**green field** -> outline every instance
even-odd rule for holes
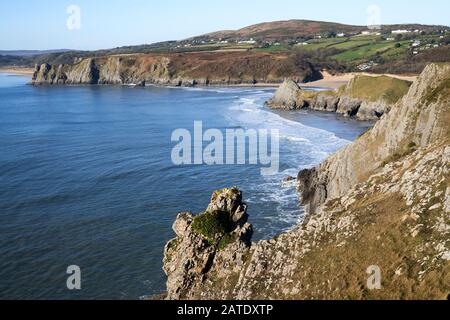
[[[332,38],[328,39],[320,39],[312,40],[308,41],[308,45],[301,47],[307,50],[316,50],[330,47],[330,46],[342,43],[346,41],[345,39],[335,38]]]
[[[372,43],[355,48],[330,57],[339,61],[343,61],[345,62],[365,60],[377,54],[382,54],[395,47],[395,43],[391,42],[383,42],[379,43]]]

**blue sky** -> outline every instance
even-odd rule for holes
[[[304,19],[330,21],[351,24],[365,25],[368,19],[367,8],[371,5],[378,5],[381,10],[381,20],[383,24],[399,23],[450,24],[450,0],[411,1],[403,0],[351,0],[335,1],[323,0],[319,1],[289,0],[224,0],[220,1],[202,0],[173,0],[169,1],[141,0],[73,0],[69,1],[42,0],[38,1],[22,0],[1,0],[0,5],[0,50],[23,49],[51,49],[60,48],[83,49],[96,49],[180,39],[222,29],[235,29],[261,22],[290,19]],[[78,5],[81,10],[81,29],[70,31],[66,25],[69,15],[66,11],[70,5]]]

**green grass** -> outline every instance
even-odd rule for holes
[[[395,44],[390,49],[381,54],[382,57],[386,59],[393,60],[401,58],[406,54],[409,49],[409,46],[410,42],[408,41],[399,41],[401,42],[392,42]],[[397,43],[401,46],[397,48],[395,47]]]
[[[203,236],[207,239],[210,246],[215,246],[218,250],[222,250],[230,244],[236,240],[235,236],[231,233],[232,231],[232,223],[229,214],[226,212],[218,211],[213,212],[206,212],[195,217],[192,226],[193,231],[198,234]]]
[[[195,217],[192,225],[193,231],[204,236],[209,240],[212,241],[232,231],[231,228],[231,223],[229,219],[229,214],[225,212],[219,211],[213,212],[206,212]]]
[[[390,49],[395,47],[395,43],[391,42],[383,42],[379,43],[373,43],[363,46],[355,48],[333,56],[330,58],[340,61],[344,62],[359,61],[370,59],[370,58],[377,54],[381,54],[385,52]]]
[[[345,39],[335,38],[332,38],[328,39],[317,39],[308,41],[308,45],[304,46],[299,46],[307,50],[316,50],[329,47],[329,46],[345,42],[347,41]]]
[[[346,89],[346,93],[355,98],[362,99],[366,99],[373,102],[382,99],[391,104],[395,103],[403,97],[408,91],[411,85],[410,82],[386,76],[375,77],[365,76],[356,76]]]
[[[373,41],[363,40],[351,40],[341,43],[335,44],[329,47],[330,48],[335,48],[341,50],[346,50],[351,49],[365,45],[371,44],[372,42]]]

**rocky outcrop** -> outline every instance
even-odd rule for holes
[[[196,216],[191,213],[183,213],[179,214],[173,226],[175,232],[177,236],[166,245],[164,257],[164,270],[168,277],[167,288],[167,294],[170,299],[179,299],[190,295],[190,292],[199,291],[205,282],[210,281],[207,276],[209,273],[220,272],[225,275],[236,273],[242,268],[249,250],[253,231],[252,227],[248,222],[247,207],[242,201],[242,194],[237,188],[220,190],[214,193],[206,212]]]
[[[341,114],[346,117],[353,117],[360,120],[379,120],[382,116],[390,111],[397,101],[389,101],[384,96],[390,93],[388,88],[377,92],[378,97],[368,96],[360,96],[361,87],[360,83],[361,79],[374,78],[366,76],[357,76],[346,86],[336,91],[313,92],[308,90],[302,90],[298,84],[294,81],[289,79],[284,82],[276,92],[273,98],[266,103],[270,108],[288,110],[307,109],[319,111],[334,112]],[[405,85],[406,81],[395,79],[395,81],[400,82],[401,89],[397,88],[397,92],[403,90],[403,94],[406,94],[407,85]],[[372,89],[369,82],[364,89],[368,91]],[[379,77],[381,82],[386,82],[388,77]]]
[[[380,120],[375,127],[355,142],[314,168],[302,171],[297,178],[304,203],[309,206],[309,214],[302,224],[291,231],[267,241],[249,243],[251,233],[236,230],[250,230],[247,219],[225,230],[245,234],[244,239],[234,236],[223,246],[216,245],[226,232],[199,232],[197,218],[189,214],[180,214],[174,227],[178,236],[166,248],[165,269],[168,275],[168,299],[447,299],[450,288],[448,279],[450,272],[450,225],[449,221],[450,183],[450,64],[428,66],[396,108]],[[208,211],[226,210],[226,221],[239,220],[246,208],[242,207],[241,192],[223,190],[214,195]],[[380,287],[370,287],[372,270],[379,270],[382,281]],[[218,221],[222,221],[219,215],[215,215]],[[212,233],[220,236],[211,238]]]
[[[419,78],[412,86],[408,93],[390,113],[389,117],[385,117],[363,136],[355,142],[328,159],[318,167],[302,171],[299,175],[299,190],[302,195],[303,203],[309,206],[312,213],[328,199],[341,197],[353,186],[365,180],[386,162],[393,158],[409,153],[418,147],[424,147],[435,141],[449,137],[449,126],[446,120],[449,113],[448,92],[440,87],[448,84],[450,73],[450,64],[442,65],[434,64],[427,67]],[[439,91],[432,99],[428,98],[438,87]]]
[[[280,86],[277,90],[272,98],[268,102],[267,100],[267,105],[274,109],[285,109],[292,110],[299,109],[303,108],[303,104],[298,100],[298,95],[300,94],[301,90],[300,86],[294,81],[290,79],[286,79]]]
[[[227,53],[205,53],[198,52],[186,54],[146,54],[106,56],[77,60],[74,64],[53,66],[46,64],[37,66],[31,84],[38,85],[50,85],[97,84],[101,85],[114,84],[129,84],[142,85],[151,84],[177,86],[186,86],[231,85],[265,83],[281,83],[286,75],[301,82],[314,80],[318,73],[311,64],[300,65],[294,62],[290,56],[256,53],[235,52]]]

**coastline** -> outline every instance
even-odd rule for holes
[[[0,67],[0,73],[7,73],[15,75],[32,76],[34,73],[34,68],[16,67]]]

